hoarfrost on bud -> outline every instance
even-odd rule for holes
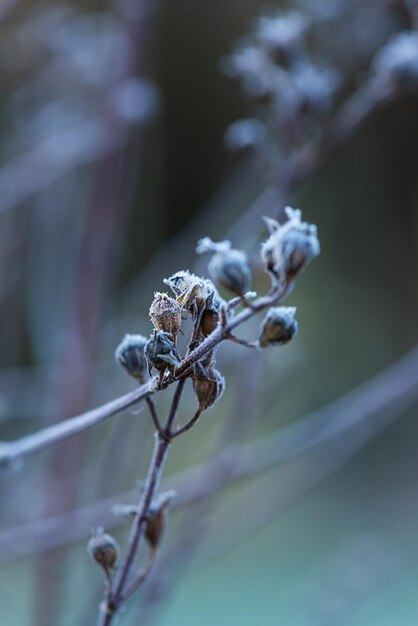
[[[378,76],[387,76],[400,86],[413,87],[417,85],[418,81],[418,34],[414,31],[405,31],[392,37],[389,41],[376,55],[372,63],[372,68]]]
[[[230,242],[226,240],[221,242],[214,242],[208,237],[199,240],[195,251],[199,254],[211,252],[213,255],[209,263],[208,269],[212,280],[216,283],[236,294],[242,296],[248,291],[251,283],[251,273],[247,256],[243,251],[233,249]]]
[[[147,370],[147,363],[144,352],[144,348],[147,342],[147,338],[138,334],[126,334],[121,342],[116,349],[115,354],[116,361],[132,376],[141,382],[144,380]]]
[[[281,225],[270,218],[266,220],[270,236],[261,246],[261,255],[269,272],[282,282],[287,283],[293,279],[312,259],[319,255],[320,249],[316,226],[302,221],[301,216],[301,211],[287,206],[285,212],[288,220],[285,224]]]
[[[268,311],[261,324],[260,331],[260,336],[258,342],[259,347],[263,348],[268,346],[283,345],[287,343],[297,334],[298,324],[295,318],[296,307],[271,307]]]
[[[171,334],[166,332],[154,330],[150,338],[146,343],[144,351],[148,364],[148,372],[151,374],[153,368],[157,369],[162,375],[167,368],[172,371],[180,362],[175,345],[171,338]]]
[[[201,310],[205,308],[217,311],[222,301],[214,285],[210,280],[196,276],[188,271],[181,270],[162,282],[166,284],[171,288],[176,297],[177,303],[184,309],[192,312],[196,309]]]
[[[113,537],[108,534],[104,533],[103,528],[98,528],[93,534],[87,545],[87,551],[93,560],[97,562],[104,570],[108,577],[111,569],[115,566],[119,557],[120,551],[119,545]]]
[[[195,367],[193,375],[193,388],[199,403],[200,410],[205,410],[210,407],[222,396],[225,386],[225,380],[218,370],[214,369],[207,370],[198,364]]]
[[[182,310],[178,303],[172,298],[165,293],[155,292],[153,301],[149,310],[149,315],[154,326],[157,330],[171,334],[174,341],[180,329],[182,321]]]

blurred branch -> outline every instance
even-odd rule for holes
[[[317,450],[324,446],[344,458],[347,451],[355,451],[368,442],[409,407],[414,405],[418,398],[418,346],[373,378],[329,405],[255,443],[231,445],[212,459],[182,471],[163,481],[163,488],[168,489],[174,485],[180,495],[173,501],[173,508],[189,505],[214,494],[220,489],[235,482],[267,472],[312,450]],[[113,504],[136,497],[134,490],[75,510],[70,513],[56,516],[3,532],[0,536],[0,563],[38,551],[54,548],[84,537],[88,528],[101,523],[111,528],[127,522],[108,513]]]
[[[137,389],[114,400],[109,402],[102,406],[91,410],[78,416],[74,417],[22,438],[13,442],[2,442],[0,445],[0,466],[7,467],[18,461],[24,456],[31,454],[44,448],[55,444],[97,425],[116,414],[145,398],[151,393],[152,382],[141,386]]]
[[[51,136],[28,153],[17,158],[0,168],[0,187],[2,191],[0,199],[0,212],[11,209],[52,184],[61,177],[69,173],[78,167],[95,162],[117,152],[126,145],[127,135],[120,132],[108,124],[108,119],[104,116],[61,131]]]

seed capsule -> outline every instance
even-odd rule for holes
[[[230,241],[225,241],[214,243],[210,238],[206,237],[198,241],[196,252],[202,254],[209,252],[214,253],[208,267],[210,275],[213,281],[234,293],[241,296],[245,294],[249,289],[251,281],[251,272],[249,267],[247,255],[243,252],[232,248]]]
[[[170,334],[175,342],[177,334],[180,330],[182,319],[181,308],[176,301],[165,293],[156,292],[154,299],[149,310],[149,314],[154,327],[159,331],[165,332]]]
[[[297,334],[298,326],[297,322],[294,317],[296,311],[296,307],[275,307],[270,308],[261,324],[260,335],[258,342],[259,347],[263,348],[268,346],[283,345],[287,343]]]
[[[221,396],[225,387],[225,381],[223,376],[216,369],[206,370],[201,366],[197,364],[195,367],[193,375],[193,387],[201,410],[205,410],[213,405]]]
[[[87,546],[87,551],[90,555],[102,568],[107,576],[110,576],[110,571],[115,565],[119,557],[120,551],[119,547],[114,538],[104,532],[103,528],[99,528],[90,539]]]
[[[154,501],[149,511],[147,524],[145,532],[145,538],[151,550],[155,550],[160,543],[167,524],[167,512],[172,500],[177,494],[174,490],[170,490],[161,494],[156,501]]]
[[[122,365],[129,374],[135,378],[141,383],[144,381],[147,370],[147,362],[145,357],[144,350],[147,340],[144,336],[138,335],[126,334],[124,338],[115,350],[115,360]]]
[[[201,322],[203,326],[203,317],[206,317],[205,329],[210,325],[209,317],[216,317],[222,301],[214,285],[210,280],[198,277],[188,271],[180,271],[164,281],[172,290],[176,296],[177,303],[184,309],[191,312],[195,322]],[[205,337],[210,331],[206,333],[202,328]]]
[[[285,212],[289,219],[285,224],[281,225],[270,217],[265,219],[271,236],[262,244],[261,253],[262,258],[266,265],[268,271],[281,281],[288,283],[314,258],[319,255],[320,249],[316,226],[301,221],[301,211],[286,207]]]
[[[177,352],[170,333],[154,330],[150,338],[146,343],[144,351],[148,364],[148,371],[150,375],[153,367],[160,372],[160,379],[167,368],[172,371],[180,362]]]

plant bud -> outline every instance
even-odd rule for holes
[[[188,271],[181,270],[171,276],[163,281],[166,284],[170,287],[176,296],[178,304],[179,304],[185,309],[189,311],[196,298],[201,297],[205,287],[205,280]]]
[[[144,351],[148,364],[148,371],[150,375],[153,368],[157,369],[162,376],[167,368],[172,371],[180,362],[177,352],[170,333],[154,330],[150,338],[146,343]]]
[[[182,320],[182,315],[181,308],[176,301],[165,293],[156,292],[154,295],[154,299],[149,310],[149,315],[154,326],[157,330],[171,334],[174,342],[176,338],[177,334],[180,329]]]
[[[188,271],[180,271],[163,281],[168,284],[176,296],[178,304],[184,309],[189,311],[195,315],[204,310],[208,310],[216,312],[219,308],[222,301],[214,285],[210,280],[198,277]]]
[[[262,244],[261,253],[262,258],[266,265],[268,271],[281,281],[288,283],[314,258],[319,255],[320,249],[316,226],[301,221],[301,212],[288,207],[284,210],[289,220],[282,225],[270,218],[265,218],[270,235],[267,241]]]
[[[193,388],[198,400],[200,409],[205,410],[213,405],[221,396],[225,387],[225,381],[223,376],[215,369],[208,371],[196,364],[194,371],[193,378]]]
[[[259,347],[263,348],[268,346],[283,345],[287,343],[297,334],[298,326],[297,322],[294,317],[296,311],[296,307],[271,307],[268,311],[261,325],[261,330],[258,342]]]
[[[145,357],[144,350],[147,340],[144,336],[138,335],[126,334],[124,338],[115,350],[115,360],[122,365],[129,374],[135,378],[141,383],[143,382],[147,371],[147,362]]]
[[[377,76],[387,78],[397,87],[407,89],[416,87],[418,83],[418,33],[414,31],[404,31],[394,35],[385,46],[379,49],[372,62],[372,68]]]
[[[166,526],[167,516],[167,510],[172,500],[177,494],[174,490],[171,490],[162,494],[161,495],[156,502],[154,502],[149,512],[147,524],[145,532],[145,538],[151,550],[155,550],[160,543]]]
[[[114,538],[104,532],[103,528],[99,528],[92,536],[89,541],[87,547],[87,551],[90,555],[103,569],[106,575],[109,576],[110,571],[115,565],[119,557],[120,550],[118,545]]]
[[[234,293],[242,297],[249,289],[251,281],[251,272],[249,267],[247,255],[243,252],[232,248],[229,241],[224,241],[216,243],[206,236],[205,238],[199,240],[197,245],[196,252],[202,254],[209,252],[214,253],[208,267],[210,275],[213,281]]]

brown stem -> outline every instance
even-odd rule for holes
[[[161,434],[163,433],[163,428],[160,422],[158,414],[155,403],[153,398],[148,396],[146,400],[156,431]]]
[[[100,612],[98,622],[98,626],[109,626],[122,601],[125,587],[128,578],[131,571],[146,527],[148,511],[156,493],[164,463],[170,443],[168,439],[164,438],[157,434],[153,453],[143,493],[131,529],[126,555],[119,569],[112,586],[110,597],[106,603],[106,597]]]
[[[190,429],[199,419],[202,412],[202,408],[201,410],[200,406],[190,420],[176,431],[170,434],[171,438],[172,439],[173,439],[184,433]]]
[[[124,601],[132,595],[143,583],[147,579],[150,574],[155,562],[156,553],[155,549],[151,549],[148,560],[144,566],[139,570],[130,583],[126,588],[125,592],[122,595],[122,601]]]
[[[179,382],[176,389],[171,405],[169,413],[165,427],[165,433],[168,438],[172,437],[171,436],[171,429],[175,419],[178,409],[186,378],[182,378]]]

